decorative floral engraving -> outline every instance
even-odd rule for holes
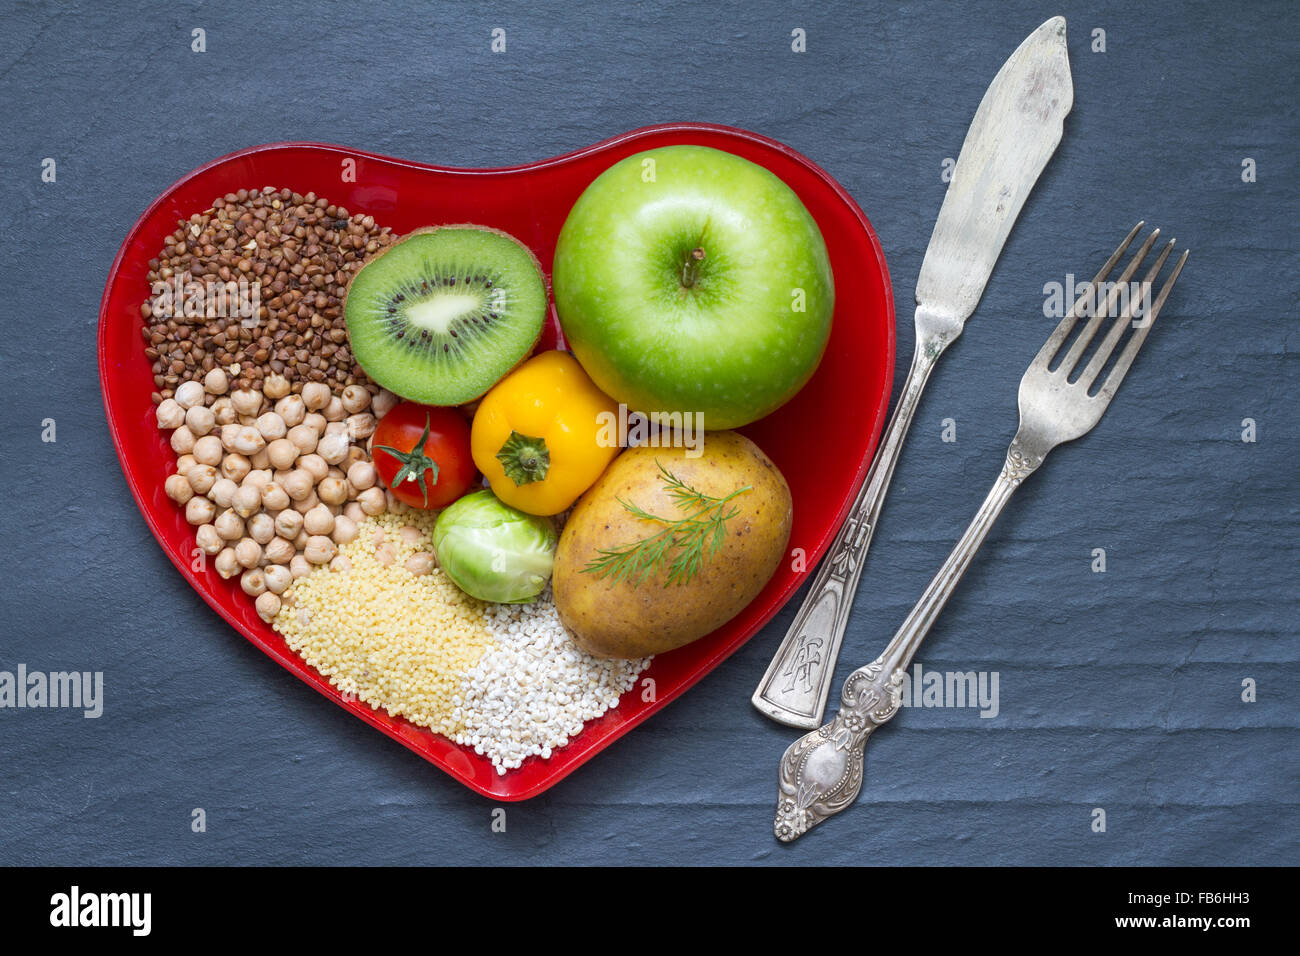
[[[902,669],[893,669],[886,677],[884,660],[879,659],[852,674],[845,685],[840,710],[831,722],[799,739],[788,749],[781,762],[778,805],[774,823],[774,833],[781,841],[790,842],[855,800],[860,790],[863,777],[863,753],[867,739],[876,728],[893,717],[901,704]]]
[[[1014,442],[1008,452],[1005,464],[1001,474],[1001,478],[1009,481],[1014,486],[1018,486],[1025,478],[1042,464],[1042,457],[1026,454]]]

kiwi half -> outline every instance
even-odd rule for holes
[[[343,306],[354,358],[374,381],[400,396],[430,405],[459,405],[481,396],[529,353],[538,340],[548,311],[547,291],[539,263],[528,248],[505,232],[470,224],[419,229],[407,235],[367,262],[352,278]]]

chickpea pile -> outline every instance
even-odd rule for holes
[[[269,622],[280,612],[282,595],[291,583],[320,564],[346,571],[349,561],[338,549],[356,538],[360,521],[398,507],[380,482],[366,445],[378,421],[399,400],[386,390],[373,397],[363,385],[350,385],[337,396],[325,383],[307,383],[295,394],[286,378],[275,373],[263,379],[260,388],[240,388],[230,393],[226,371],[215,368],[202,379],[183,382],[155,408],[158,428],[170,431],[170,444],[178,456],[176,472],[165,480],[166,496],[184,507],[186,520],[196,528],[196,547],[213,558],[216,570],[225,580],[239,574],[242,590],[254,598],[259,617]]]

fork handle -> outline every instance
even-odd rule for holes
[[[930,373],[948,341],[918,338],[909,375],[872,464],[845,521],[821,565],[806,596],[752,698],[753,705],[771,719],[797,728],[816,728],[822,719],[837,659],[865,559],[901,449]]]
[[[775,836],[788,843],[854,802],[863,782],[863,751],[872,733],[895,716],[899,706],[902,676],[1014,491],[1042,463],[1043,457],[1023,449],[1018,438],[1011,443],[1003,468],[976,515],[880,657],[850,674],[843,687],[840,710],[829,723],[803,736],[788,748],[780,763],[778,805],[774,823]]]

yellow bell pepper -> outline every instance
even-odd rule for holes
[[[471,430],[472,458],[502,502],[533,515],[555,515],[569,508],[597,479],[621,449],[610,439],[609,422],[617,421],[618,406],[594,384],[575,358],[565,351],[547,351],[525,362],[494,386],[478,404]]]

